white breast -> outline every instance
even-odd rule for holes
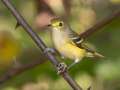
[[[52,29],[52,34],[53,42],[56,48],[59,48],[66,43],[69,39],[67,33],[66,33],[61,30],[57,30],[55,27],[53,31]]]

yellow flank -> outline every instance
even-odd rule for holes
[[[86,50],[80,48],[74,45],[69,43],[66,43],[59,48],[58,49],[59,52],[66,57],[67,57],[74,60],[77,59],[81,59],[86,56]]]

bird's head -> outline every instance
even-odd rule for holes
[[[51,20],[49,25],[47,26],[50,26],[52,28],[58,29],[58,30],[64,27],[64,22],[59,18],[55,18]]]

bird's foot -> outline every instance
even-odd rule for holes
[[[44,53],[50,52],[54,54],[55,53],[55,49],[51,48],[46,48],[44,51]]]
[[[64,63],[59,63],[57,66],[57,70],[58,70],[57,74],[61,74],[65,72],[66,72],[67,68],[67,65]]]

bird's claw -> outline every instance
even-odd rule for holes
[[[55,53],[55,50],[52,48],[46,48],[44,51],[44,53],[51,52],[51,53]]]
[[[65,72],[67,69],[67,65],[64,63],[59,63],[57,66],[58,71],[57,74],[61,74]]]

